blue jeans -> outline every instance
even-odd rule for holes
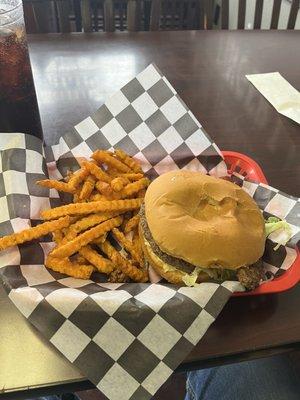
[[[229,365],[191,372],[187,373],[187,390],[185,400],[300,400],[300,356],[297,352],[293,354],[273,357]]]

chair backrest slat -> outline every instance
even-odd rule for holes
[[[205,4],[205,25],[206,29],[212,29],[213,25],[213,2],[210,0],[204,0]]]
[[[263,0],[256,0],[255,12],[254,19],[254,29],[260,29],[261,27],[262,16],[263,8]]]
[[[161,10],[161,0],[152,0],[151,10],[150,17],[150,31],[152,31],[159,30]]]
[[[133,0],[128,0],[127,7],[127,27],[128,31],[135,31],[137,30],[136,23],[136,2]],[[120,29],[123,30],[123,21],[121,18],[121,14],[123,13],[122,8],[121,6],[120,9]]]
[[[91,13],[90,0],[81,0],[81,7],[82,23],[83,31],[86,32],[91,32],[92,30],[92,18]]]
[[[113,0],[105,0],[104,3],[104,30],[107,32],[112,32],[115,30],[114,11],[114,7]]]
[[[170,28],[172,29],[176,29],[176,0],[172,0],[170,6]]]
[[[229,0],[222,0],[221,11],[221,28],[224,29],[228,29],[229,13]]]
[[[183,0],[179,2],[179,10],[178,15],[179,13],[179,18],[178,22],[179,26],[183,26],[184,22],[184,15],[185,1]]]
[[[81,7],[81,1],[79,0],[74,0],[73,3],[74,10],[75,22],[75,28],[77,32],[81,32],[82,28],[82,24]]]
[[[59,0],[56,2],[58,15],[59,23],[59,31],[63,33],[71,32],[70,31],[70,22],[69,17],[70,9],[70,5],[68,0]]]
[[[91,2],[91,9],[92,15],[93,27],[96,32],[99,31],[99,16],[98,18],[99,8],[100,4],[96,1],[92,1],[94,2]]]
[[[150,29],[150,23],[151,5],[151,0],[144,0],[143,4],[144,24],[144,29],[145,31],[149,31]]]
[[[187,29],[199,29],[200,21],[199,10],[200,6],[199,1],[189,0],[188,5],[187,24]]]
[[[118,11],[119,17],[119,28],[122,32],[124,29],[124,15],[125,17],[124,9],[124,5],[122,1],[119,5]],[[134,25],[134,29],[132,30],[136,30],[135,18],[136,14],[135,12],[135,8],[134,6],[133,21]],[[127,11],[128,13],[129,3],[133,2],[129,0],[128,0],[127,7]],[[127,22],[128,20],[128,14],[127,16]],[[135,4],[134,5],[135,7]]]
[[[298,13],[299,10],[300,0],[293,0],[292,3],[289,16],[288,22],[287,29],[294,29]]]
[[[196,9],[195,8],[195,2],[192,0],[188,0],[186,4],[187,19],[186,22],[186,29],[192,30],[193,28],[194,30],[195,13]]]
[[[240,29],[244,29],[245,25],[245,21],[246,7],[246,0],[239,0],[238,13],[238,21],[237,28]]]
[[[204,1],[202,0],[198,0],[199,14],[199,29],[204,29],[205,23],[205,12]]]
[[[127,7],[127,27],[128,31],[139,31],[141,28],[141,21],[142,17],[141,8],[141,1],[139,0],[128,0]],[[120,28],[121,26],[121,18],[120,20]],[[124,4],[122,4],[123,8]]]
[[[161,14],[162,12],[161,18],[162,16],[160,24],[162,29],[166,29],[167,27],[167,14],[168,10],[169,2],[168,0],[162,0],[161,7]]]
[[[270,29],[276,29],[278,28],[278,24],[280,12],[282,0],[274,0],[272,12],[271,23],[270,25]]]
[[[141,0],[136,0],[136,30],[138,31],[142,29],[143,29],[142,24],[143,17],[142,4]]]
[[[51,4],[47,3],[37,2],[33,1],[32,6],[33,12],[36,23],[36,29],[38,33],[48,33],[51,31],[50,26],[49,13],[50,15]]]
[[[37,22],[35,17],[33,8],[33,4],[29,2],[24,2],[23,5],[24,18],[26,26],[26,32],[29,34],[34,33],[38,33],[38,31]]]

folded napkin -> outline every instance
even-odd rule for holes
[[[246,75],[246,77],[256,88],[274,107],[278,112],[282,114],[300,124],[300,95],[299,91],[294,88],[287,80],[283,78],[279,72],[272,72],[274,73],[269,73]]]

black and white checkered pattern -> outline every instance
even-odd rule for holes
[[[231,179],[241,187],[255,200],[262,212],[265,219],[271,216],[286,220],[290,225],[292,236],[286,246],[281,245],[276,251],[274,247],[285,239],[285,232],[274,232],[270,235],[266,242],[265,252],[263,258],[265,270],[271,272],[273,276],[279,276],[287,270],[293,263],[298,255],[295,249],[297,245],[300,247],[300,199],[294,197],[286,194],[272,187],[262,183],[251,182],[235,172]]]
[[[66,135],[61,139],[58,145],[52,147],[52,151],[48,152],[47,161],[58,161],[57,169],[53,163],[53,177],[60,178],[65,175],[67,170],[73,167],[74,157],[90,157],[91,152],[97,149],[121,148],[131,155],[140,160],[144,171],[149,177],[154,178],[170,169],[192,169],[219,176],[226,174],[226,167],[217,147],[206,134],[199,123],[168,81],[154,65],[150,65],[135,78],[107,100],[96,113],[76,125],[72,134]]]
[[[201,338],[233,292],[242,289],[238,282],[225,282],[221,285],[212,283],[203,283],[195,288],[180,288],[166,283],[132,283],[120,284],[104,283],[101,276],[94,276],[92,280],[74,279],[46,269],[44,265],[44,258],[53,245],[48,237],[41,242],[35,241],[0,252],[0,276],[10,298],[28,320],[96,385],[110,399],[150,399]],[[186,168],[220,176],[226,175],[226,167],[218,149],[166,79],[152,64],[114,95],[92,116],[79,123],[70,134],[65,135],[58,144],[49,148],[43,148],[39,139],[21,134],[0,134],[1,157],[0,172],[0,233],[4,235],[38,223],[41,210],[61,204],[57,191],[35,186],[34,181],[48,177],[61,180],[68,170],[79,168],[75,157],[89,157],[92,151],[99,148],[121,148],[141,161],[144,170],[151,178],[172,169]],[[300,205],[298,200],[265,185],[251,184],[236,174],[233,179],[253,196],[264,213],[286,218],[291,225],[294,235],[288,247],[281,246],[277,253],[272,250],[273,242],[268,241],[264,258],[267,269],[275,273],[290,267],[296,253],[292,247],[299,238],[300,225],[299,221]]]
[[[49,271],[42,265],[5,266],[2,275],[9,283],[9,297],[24,315],[67,359],[73,363],[110,399],[150,399],[197,343],[217,316],[233,291],[237,290],[239,286],[237,282],[225,282],[221,285],[210,283],[201,284],[198,288],[179,288],[172,285],[148,284],[104,284],[63,277]]]

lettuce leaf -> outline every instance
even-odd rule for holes
[[[265,230],[267,238],[271,233],[272,233],[279,230],[283,230],[285,232],[286,236],[286,240],[279,242],[274,248],[274,250],[277,250],[280,246],[281,245],[285,245],[289,241],[292,236],[292,231],[290,225],[284,220],[280,220],[279,218],[275,217],[269,217],[265,222]]]
[[[198,275],[201,270],[201,268],[197,266],[191,274],[186,274],[182,277],[182,281],[186,284],[185,285],[190,287],[195,285],[196,281],[198,277]]]
[[[206,268],[196,267],[192,273],[190,274],[186,274],[182,277],[182,281],[187,285],[185,286],[197,286],[196,281],[200,272],[202,271],[206,273],[213,280],[218,282],[222,282],[228,280],[236,280],[236,271],[234,270],[225,269],[221,268]]]

